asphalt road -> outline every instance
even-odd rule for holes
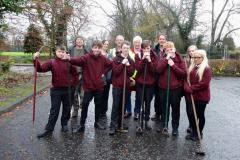
[[[182,160],[192,159],[221,160],[240,160],[240,79],[240,78],[213,78],[211,85],[211,101],[206,110],[206,124],[203,133],[203,147],[206,153],[205,157],[200,157],[195,154],[196,146],[194,142],[185,140],[187,124],[187,119],[185,111],[185,103],[183,98],[181,104],[181,113],[179,131],[179,137],[166,137],[156,132],[156,122],[150,122],[154,130],[145,132],[142,136],[136,135],[135,130],[137,123],[133,121],[133,118],[127,119],[126,122],[129,126],[129,132],[115,135],[113,138],[108,135],[108,129],[104,131],[95,130],[93,126],[94,120],[94,108],[93,103],[90,104],[86,127],[84,134],[72,134],[71,132],[65,133],[61,133],[60,116],[55,129],[53,136],[43,139],[37,139],[36,135],[43,130],[47,121],[50,105],[49,91],[44,92],[37,97],[36,121],[34,127],[32,124],[32,105],[30,100],[9,113],[0,116],[0,160],[10,160],[15,159],[19,160],[38,159],[79,159],[83,160],[102,159],[114,159],[151,160],[171,160],[175,159]],[[79,120],[72,120],[68,125],[75,127]],[[108,113],[108,119],[110,119],[111,108]],[[109,107],[113,100],[110,97]],[[134,105],[134,96],[131,97]]]

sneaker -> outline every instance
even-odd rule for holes
[[[134,116],[134,120],[138,120],[139,118],[139,113],[135,113]]]
[[[103,125],[99,122],[95,122],[94,125],[95,128],[101,130],[105,130],[106,129],[104,125]]]
[[[111,128],[109,132],[109,135],[112,136],[115,134],[115,129]]]
[[[37,138],[42,138],[52,135],[52,131],[48,130],[45,130],[44,132],[37,135]]]
[[[68,130],[69,130],[67,125],[63,125],[65,126],[62,126],[61,131],[64,132],[68,132]]]
[[[156,114],[152,117],[151,116],[151,120],[154,121],[160,121],[160,116]]]
[[[80,133],[85,131],[85,126],[83,125],[79,125],[81,126],[74,131],[72,132],[75,133]]]
[[[151,130],[152,129],[148,121],[146,121],[145,124],[145,129],[147,130]]]
[[[78,115],[78,110],[73,110],[72,114],[72,118],[76,118]]]
[[[178,132],[179,134],[178,129],[173,129],[172,134],[174,136],[178,136]]]
[[[191,132],[192,134],[192,128],[189,126],[186,130],[186,132],[190,134]]]
[[[127,112],[124,114],[124,118],[128,118],[131,117],[132,113]]]

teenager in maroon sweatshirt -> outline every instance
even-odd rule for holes
[[[197,133],[195,120],[193,110],[190,94],[192,93],[196,108],[197,118],[199,119],[199,123],[200,133],[202,136],[202,132],[205,124],[205,109],[210,100],[210,83],[212,74],[211,71],[210,67],[208,65],[208,61],[205,50],[196,50],[193,55],[192,57],[193,61],[188,70],[189,75],[188,78],[190,82],[190,86],[186,80],[184,83],[184,89],[186,93],[186,103],[188,108],[191,109],[190,120],[191,125],[192,129],[192,133],[191,134],[186,136],[186,139],[197,140]]]
[[[129,55],[130,43],[126,41],[122,44],[122,51],[118,54],[116,56],[113,60],[112,77],[112,83],[113,87],[112,91],[113,97],[113,102],[111,116],[110,130],[109,135],[114,135],[117,129],[121,127],[121,123],[122,107],[123,90],[124,84],[124,72],[126,66],[126,81],[125,100],[125,106],[128,99],[129,90],[130,86],[130,78],[134,72],[135,69],[133,60],[130,58]],[[124,129],[128,129],[126,128],[124,127]]]
[[[70,65],[68,61],[62,59],[66,53],[65,48],[63,47],[57,46],[56,49],[56,58],[50,60],[46,62],[41,65],[37,58],[41,54],[37,51],[34,55],[34,61],[37,66],[37,72],[46,72],[51,71],[52,73],[52,88],[50,89],[51,103],[50,116],[49,114],[48,122],[43,133],[37,135],[39,136],[36,137],[41,138],[50,135],[51,135],[54,129],[59,113],[61,104],[62,102],[62,114],[61,118],[62,132],[67,132],[68,130],[67,124],[69,119],[70,119],[70,114],[71,106],[73,101],[74,93],[74,88],[78,83],[78,74],[75,66]]]
[[[138,55],[135,56],[135,65],[137,72],[136,80],[137,84],[136,91],[141,104],[142,103],[145,103],[140,105],[142,108],[142,105],[145,105],[145,111],[144,115],[142,115],[145,119],[145,129],[147,130],[151,130],[151,126],[149,124],[149,119],[151,102],[153,97],[155,80],[155,71],[157,63],[157,57],[155,53],[151,50],[151,42],[148,40],[144,40],[142,44],[142,52]],[[144,78],[145,66],[146,68],[146,74]],[[143,95],[143,102],[141,100]],[[144,94],[143,91],[143,86],[144,88]]]
[[[102,42],[100,41],[94,41],[92,45],[92,49],[91,50],[88,54],[78,57],[70,58],[69,56],[64,58],[70,59],[69,60],[69,62],[74,65],[80,66],[82,67],[83,81],[83,85],[84,95],[82,105],[82,110],[81,115],[80,126],[77,130],[76,132],[83,132],[85,129],[85,123],[87,116],[88,108],[89,104],[94,97],[95,109],[95,120],[94,127],[101,130],[107,129],[105,127],[99,120],[102,109],[102,99],[104,87],[104,74],[108,72],[112,67],[112,62],[107,58],[101,54],[102,46]]]
[[[163,104],[162,103],[163,110],[162,108],[161,123],[160,128],[156,130],[161,133],[162,129],[162,128],[167,129],[168,127],[169,116],[170,106],[172,107],[172,133],[175,137],[176,136],[178,135],[178,131],[180,115],[180,103],[182,95],[183,87],[183,80],[186,76],[187,75],[185,62],[182,58],[179,53],[177,53],[173,42],[168,41],[164,44],[164,48],[166,53],[166,58],[160,60],[157,66],[156,72],[157,71],[160,75],[160,77],[158,83],[160,95],[160,100]],[[168,79],[169,74],[171,75],[170,76],[169,91],[168,106],[166,106],[167,101]],[[169,72],[168,74],[168,68],[170,65],[170,74]]]

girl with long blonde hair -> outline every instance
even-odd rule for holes
[[[208,61],[205,50],[196,50],[193,54],[192,58],[193,60],[188,70],[188,83],[186,80],[184,84],[184,89],[186,93],[186,104],[187,106],[190,110],[190,124],[192,128],[192,130],[191,134],[186,136],[186,139],[197,140],[197,134],[196,125],[194,117],[193,109],[190,96],[192,93],[195,103],[197,116],[199,120],[199,125],[201,136],[205,123],[205,109],[210,100],[210,83],[212,75],[211,70],[208,64]]]

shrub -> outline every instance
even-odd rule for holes
[[[7,60],[9,61],[4,61],[0,63],[0,64],[1,68],[0,66],[2,72],[8,72],[12,63],[11,59]]]
[[[210,60],[210,65],[212,69],[214,75],[221,75],[236,76],[240,76],[240,61],[236,60]]]

